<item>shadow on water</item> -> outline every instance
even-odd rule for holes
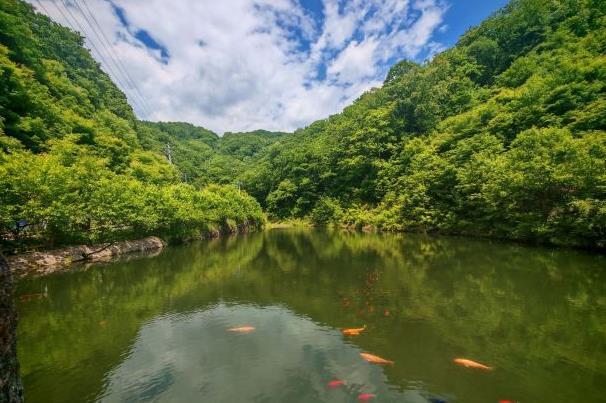
[[[158,257],[116,263],[20,281],[16,295],[40,294],[45,297],[20,301],[19,351],[27,402],[117,401],[194,401],[202,398],[212,402],[256,401],[262,402],[357,401],[358,392],[375,393],[378,401],[426,402],[430,401],[493,402],[500,400],[567,402],[571,401],[600,402],[606,395],[606,257],[573,250],[556,250],[461,238],[433,238],[415,235],[343,233],[290,228],[166,249]],[[456,357],[470,358],[496,367],[488,374],[455,366],[451,360]],[[394,366],[378,367],[361,360],[358,353],[365,351],[396,361]],[[368,326],[359,337],[343,337],[338,328],[364,326]],[[247,334],[231,334],[227,327],[253,325],[257,331]],[[328,380],[345,379],[344,387],[327,388]]]

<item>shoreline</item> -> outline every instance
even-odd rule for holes
[[[70,269],[76,265],[109,262],[125,256],[138,254],[158,253],[173,243],[156,236],[150,236],[140,239],[119,241],[89,245],[79,245],[59,247],[54,249],[27,252],[5,256],[11,271],[17,278],[33,275],[45,275]],[[238,234],[244,234],[260,229],[264,225],[258,226],[245,223],[218,229],[213,229],[203,232],[199,237],[180,240],[178,243],[187,243],[197,239],[206,240]]]
[[[78,263],[90,263],[107,262],[124,255],[162,250],[169,244],[158,237],[151,236],[142,239],[90,245],[81,245],[64,247],[50,250],[27,252],[5,257],[12,272],[18,277],[23,277],[29,275],[44,275],[66,270]]]

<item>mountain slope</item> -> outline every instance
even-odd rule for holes
[[[515,0],[477,27],[466,33],[456,45],[422,66],[405,61],[393,67],[382,87],[368,92],[339,114],[315,123],[270,147],[265,156],[245,173],[245,187],[274,217],[307,216],[318,222],[338,222],[356,226],[372,225],[387,229],[433,231],[482,235],[572,245],[606,247],[606,17],[606,2],[592,0]]]
[[[179,171],[184,181],[200,187],[211,183],[234,184],[239,182],[239,177],[246,168],[255,164],[259,156],[271,145],[288,133],[283,133],[260,130],[249,132],[232,133],[228,132],[220,137],[211,131],[187,123],[173,122],[139,122],[137,131],[138,137],[144,149],[164,154],[168,157],[169,149],[171,160]]]
[[[138,133],[139,125],[124,95],[112,82],[83,46],[83,39],[77,34],[36,13],[29,4],[16,0],[0,0],[0,190],[0,246],[7,251],[30,246],[43,247],[65,244],[99,242],[133,238],[153,234],[176,240],[198,237],[216,229],[234,230],[244,225],[261,225],[264,219],[263,213],[255,200],[233,187],[213,186],[198,188],[180,182],[180,172],[152,147],[146,149]]]

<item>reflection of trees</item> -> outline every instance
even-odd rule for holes
[[[211,241],[180,248],[170,248],[156,258],[131,261],[101,266],[87,271],[60,274],[24,281],[19,285],[18,294],[28,294],[48,289],[48,300],[24,303],[20,305],[19,351],[26,392],[40,383],[51,385],[61,384],[62,377],[68,377],[85,391],[99,391],[105,373],[120,361],[120,356],[128,349],[141,324],[159,314],[178,308],[177,303],[192,304],[210,302],[211,298],[203,293],[213,290],[205,285],[221,283],[225,268],[232,272],[239,267],[244,267],[258,252],[263,239],[258,236],[240,237],[237,242],[231,238]],[[83,397],[76,389],[51,386],[43,389],[52,394],[44,397],[26,396],[31,401],[80,401]],[[53,369],[52,376],[46,371]]]
[[[606,258],[574,251],[532,248],[489,241],[411,235],[336,233],[301,229],[273,231],[171,249],[156,258],[122,263],[86,271],[30,280],[21,284],[21,293],[34,293],[48,285],[49,300],[24,303],[21,307],[20,350],[26,387],[36,382],[50,382],[37,377],[36,370],[56,363],[67,372],[55,376],[52,382],[60,382],[60,377],[82,373],[87,375],[88,390],[99,390],[104,373],[120,360],[120,354],[128,348],[142,323],[163,312],[197,309],[221,300],[228,302],[250,302],[262,305],[284,304],[300,314],[335,328],[367,324],[368,330],[356,341],[362,348],[395,360],[399,364],[386,370],[395,383],[413,374],[419,379],[432,379],[439,385],[460,389],[447,365],[453,354],[477,357],[499,368],[500,374],[541,374],[519,378],[521,390],[547,390],[560,379],[570,382],[580,368],[593,376],[573,379],[581,387],[594,391],[606,371],[606,294],[603,269]],[[53,390],[58,400],[70,400],[69,390]]]
[[[520,371],[537,374],[519,380],[529,390],[548,390],[562,380],[576,382],[591,390],[593,383],[604,381],[605,364],[606,352],[606,294],[603,269],[605,257],[568,250],[552,250],[491,241],[399,235],[342,234],[333,237],[322,233],[286,231],[276,236],[272,235],[254,264],[259,264],[253,272],[273,267],[275,262],[294,262],[297,268],[281,274],[268,285],[262,280],[272,274],[259,276],[252,283],[257,288],[275,286],[266,293],[278,295],[272,299],[287,303],[297,311],[332,326],[344,327],[366,323],[374,333],[386,338],[382,341],[359,339],[364,348],[389,354],[398,349],[398,337],[408,337],[396,324],[424,321],[430,325],[440,342],[451,344],[453,353],[481,358],[511,375]],[[377,281],[368,281],[376,272]],[[579,378],[579,373],[594,374]],[[410,359],[403,355],[398,362]],[[442,362],[453,357],[441,357]],[[256,297],[264,294],[258,289]],[[427,372],[430,379],[436,374]]]

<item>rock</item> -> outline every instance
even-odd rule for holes
[[[47,251],[37,252],[30,252],[9,257],[8,260],[12,270],[19,275],[24,275],[30,273],[45,274],[61,270],[70,266],[74,263],[81,262],[98,262],[109,261],[123,255],[136,252],[145,252],[162,249],[166,246],[165,242],[159,238],[151,236],[143,239],[132,241],[122,241],[109,244],[102,244],[89,246],[85,245],[76,246]]]
[[[16,347],[16,337],[17,315],[13,301],[13,281],[11,272],[7,263],[3,256],[0,254],[0,403],[12,403],[23,402],[23,392],[20,378]]]

